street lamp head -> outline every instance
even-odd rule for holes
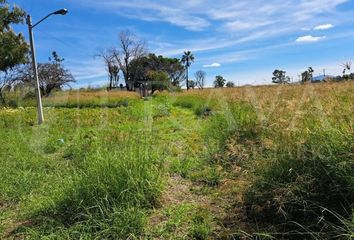
[[[62,9],[61,9],[53,13],[55,15],[66,15],[68,12],[68,10],[64,8]]]

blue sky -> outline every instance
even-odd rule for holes
[[[70,11],[67,16],[53,16],[35,28],[35,34],[38,62],[47,61],[52,51],[57,51],[66,61],[66,65],[78,80],[75,86],[95,86],[107,83],[107,75],[102,61],[94,56],[102,49],[118,46],[118,35],[121,30],[128,29],[147,42],[150,52],[179,58],[186,49],[192,51],[196,59],[190,70],[192,77],[197,70],[207,71],[207,81],[210,86],[216,75],[223,75],[227,80],[234,81],[237,85],[270,83],[273,69],[283,69],[296,81],[299,74],[309,66],[315,68],[315,75],[322,74],[324,68],[328,74],[336,75],[342,72],[341,63],[354,59],[354,0],[197,0],[182,1],[172,0],[127,0],[10,0],[7,2],[20,6],[32,15],[34,22],[52,11],[65,7]],[[15,28],[27,36],[27,30],[25,26]]]

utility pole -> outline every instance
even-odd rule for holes
[[[32,24],[32,20],[30,15],[27,15],[26,22],[28,26],[29,32],[30,43],[32,59],[33,75],[36,86],[37,107],[38,115],[38,124],[41,125],[44,121],[43,111],[41,95],[39,80],[38,75],[38,71],[35,53],[34,39],[33,34],[33,28],[34,28],[39,24],[52,15],[66,15],[68,11],[68,10],[64,8],[57,11],[53,12],[49,14],[45,17],[43,18],[35,24]]]
[[[33,29],[31,17],[30,15],[27,15],[27,23],[28,25],[30,42],[31,52],[32,61],[33,73],[36,86],[37,107],[38,117],[38,123],[39,125],[43,123],[44,120],[42,103],[40,87],[38,75],[37,62],[36,63],[35,51],[33,33]]]

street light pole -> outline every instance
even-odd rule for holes
[[[31,17],[30,15],[27,15],[27,22],[29,30],[29,34],[31,51],[32,59],[32,63],[34,78],[36,85],[37,108],[38,114],[38,123],[39,125],[43,123],[44,119],[43,114],[43,110],[41,97],[41,93],[38,75],[37,62],[36,63],[35,51],[33,33],[33,29]]]
[[[43,18],[35,24],[32,25],[32,20],[30,15],[27,15],[27,17],[26,21],[28,26],[29,32],[30,43],[32,59],[32,63],[34,78],[36,85],[37,108],[38,114],[38,123],[39,125],[43,123],[44,122],[43,111],[41,95],[40,84],[39,85],[38,71],[36,59],[35,54],[34,40],[33,33],[33,28],[35,27],[46,19],[52,15],[63,15],[67,14],[68,10],[64,8],[49,14],[47,16]]]

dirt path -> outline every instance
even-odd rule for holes
[[[177,165],[189,158],[198,158],[201,151],[203,151],[204,146],[201,134],[203,120],[197,117],[190,110],[175,108],[168,120],[178,126],[178,130],[171,133],[166,132],[165,140],[170,140],[164,144],[168,147],[170,152],[175,153],[168,157],[166,164],[166,173],[166,185],[160,200],[160,206],[152,212],[146,228],[147,234],[146,238],[155,239],[216,239],[215,233],[221,232],[221,220],[225,218],[225,204],[219,196],[217,188],[208,186],[197,181],[193,181],[189,178],[184,176],[182,177],[180,172],[175,170]],[[179,151],[172,151],[177,146]]]

